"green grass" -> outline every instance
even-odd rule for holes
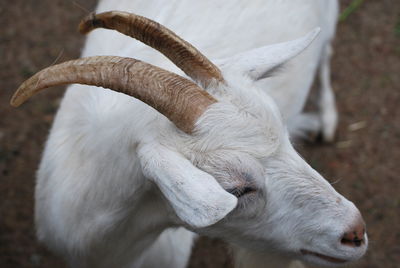
[[[397,22],[395,26],[395,35],[398,37],[400,37],[400,17],[399,17]]]
[[[339,21],[345,21],[353,12],[357,10],[364,1],[365,0],[353,0],[347,8],[340,14]]]

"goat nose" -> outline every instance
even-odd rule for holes
[[[364,243],[365,225],[364,221],[361,219],[359,219],[358,223],[351,228],[346,232],[344,234],[341,240],[341,244],[348,246],[355,247],[359,247]]]

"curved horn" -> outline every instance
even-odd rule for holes
[[[36,93],[46,88],[59,85],[73,83],[92,85],[111,89],[134,97],[153,107],[168,118],[179,128],[187,133],[191,133],[197,120],[209,106],[217,101],[205,91],[191,81],[180,76],[146,63],[131,58],[127,58],[112,56],[96,56],[69,61],[49,67],[37,73],[22,84],[15,93],[11,100],[11,105],[17,107]]]
[[[210,61],[193,46],[178,36],[173,32],[160,24],[147,18],[126,12],[113,11],[97,14],[92,14],[82,20],[79,26],[79,31],[85,34],[96,28],[102,28],[113,29],[138,40],[159,51],[171,60],[178,67],[194,80],[200,82],[203,86],[208,86],[213,79],[223,82],[223,77],[219,68]]]

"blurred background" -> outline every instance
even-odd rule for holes
[[[329,180],[339,192],[352,201],[359,207],[367,223],[370,245],[367,255],[353,267],[400,267],[400,67],[400,0],[364,0],[357,8],[345,10],[339,23],[334,46],[335,52],[332,64],[333,87],[336,93],[340,120],[336,141],[332,144],[297,144],[298,148],[309,163]],[[95,8],[96,0],[0,0],[0,267],[65,267],[64,262],[36,241],[33,218],[35,174],[46,137],[64,90],[55,88],[39,95],[19,109],[11,108],[8,103],[13,91],[26,79],[39,70],[52,64],[79,57],[84,38],[78,34],[76,29],[80,19]],[[223,242],[213,239],[201,238],[194,248],[189,267],[232,267],[227,249]],[[351,4],[352,0],[340,0],[342,12]]]

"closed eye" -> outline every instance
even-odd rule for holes
[[[256,192],[256,189],[252,187],[247,186],[245,187],[239,188],[235,188],[229,189],[226,191],[234,195],[238,198],[243,196],[247,194]]]

